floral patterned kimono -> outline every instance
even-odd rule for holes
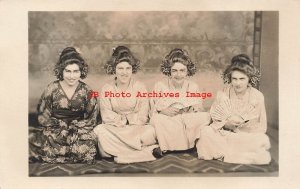
[[[200,138],[197,144],[198,158],[207,160],[216,159],[223,159],[223,162],[249,164],[268,164],[271,159],[269,151],[270,145],[269,138],[265,133],[267,129],[266,113],[263,94],[255,88],[249,87],[241,100],[236,95],[230,84],[222,91],[218,92],[216,99],[212,106],[210,111],[213,121],[211,125],[202,130]],[[221,106],[222,108],[232,111],[228,113],[240,115],[245,122],[233,131],[229,131],[223,128],[229,115],[223,112],[221,116],[220,115]]]
[[[145,86],[140,82],[131,79],[128,88],[125,92],[131,94],[131,97],[105,97],[105,92],[119,93],[122,92],[118,88],[115,81],[104,85],[101,92],[100,99],[101,115],[103,123],[97,126],[94,130],[98,138],[99,143],[98,144],[100,152],[102,156],[113,156],[116,163],[127,163],[149,161],[155,160],[155,158],[152,154],[152,150],[157,147],[156,142],[155,131],[153,127],[147,124],[149,115],[149,99],[145,97],[137,98],[136,96],[138,92],[147,92]]]
[[[96,137],[93,131],[94,126],[96,125],[99,117],[99,109],[96,98],[90,98],[91,89],[84,83],[80,81],[71,99],[68,98],[60,84],[59,81],[55,81],[50,83],[43,93],[38,105],[38,121],[43,128],[40,133],[30,133],[30,154],[31,158],[41,159],[46,162],[51,163],[93,163],[96,153]]]
[[[186,92],[196,93],[200,93],[198,86],[193,82],[189,80],[185,80],[181,89],[179,90],[174,87],[170,79],[168,79],[161,82],[156,83],[154,90],[156,93],[162,92],[166,93],[170,92],[174,93],[178,92],[180,97],[175,97],[153,98],[152,105],[153,111],[150,123],[155,127],[157,137],[159,145],[162,151],[186,150],[194,147],[196,139],[199,138],[201,128],[210,124],[211,119],[210,116],[207,112],[202,112],[202,98],[196,97],[186,97]],[[181,109],[182,113],[172,117],[158,113],[162,110],[170,106],[173,106]]]

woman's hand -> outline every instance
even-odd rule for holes
[[[228,120],[224,126],[224,129],[232,131],[235,131],[237,128],[239,126],[234,123],[229,121]]]
[[[232,115],[234,116],[231,116],[228,118],[226,124],[225,122],[224,128],[229,130],[234,131],[242,124],[244,123],[244,121],[241,117],[237,115]]]
[[[40,121],[41,122],[45,123],[43,125],[46,127],[59,128],[60,126],[60,120],[59,120],[55,118],[51,118],[47,120],[43,120],[43,117],[39,117]]]
[[[228,121],[229,121],[238,126],[242,124],[243,122],[244,124],[244,121],[241,116],[237,115],[232,115],[234,116],[230,116],[228,119]]]
[[[173,117],[174,116],[178,115],[180,112],[181,111],[177,108],[173,107],[169,107],[167,108],[162,110],[160,113],[165,115]]]
[[[77,127],[82,128],[86,126],[86,123],[84,121],[80,121],[74,120],[70,123],[76,126]]]
[[[198,112],[202,112],[202,109],[200,105],[198,104],[196,105],[194,105],[190,106],[187,112],[189,113]]]

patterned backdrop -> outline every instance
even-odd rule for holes
[[[110,56],[112,52],[112,48],[118,45],[127,45],[140,60],[142,65],[142,71],[137,77],[145,82],[151,90],[156,80],[151,79],[154,77],[158,79],[163,77],[159,72],[159,65],[163,57],[173,48],[178,47],[187,50],[196,64],[199,71],[192,80],[197,81],[201,89],[214,93],[222,87],[221,72],[230,61],[233,55],[240,53],[245,53],[252,57],[254,49],[255,19],[255,12],[29,12],[29,111],[34,112],[38,100],[43,90],[48,83],[55,79],[52,72],[54,65],[57,61],[60,53],[65,46],[75,46],[79,49],[89,66],[90,70],[89,75],[86,81],[93,89],[100,90],[107,77],[104,73],[103,66]],[[205,104],[209,108],[212,101],[210,98]]]

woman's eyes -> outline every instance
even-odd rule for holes
[[[75,73],[79,73],[81,71],[77,70],[72,71]],[[65,72],[69,73],[73,72],[70,70],[65,70]]]
[[[117,68],[118,70],[122,70],[126,69],[127,70],[131,70],[133,68],[129,67],[126,67],[128,68]]]
[[[171,72],[187,72],[187,70],[171,70]]]

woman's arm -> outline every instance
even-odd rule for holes
[[[266,133],[267,129],[267,121],[266,110],[264,101],[264,97],[262,94],[257,97],[254,98],[257,98],[257,102],[255,106],[255,112],[247,115],[244,115],[243,118],[244,119],[246,123],[246,124],[242,126],[250,132],[253,132]]]
[[[54,87],[54,84],[52,83],[47,86],[47,87],[43,92],[40,99],[37,107],[38,119],[39,124],[44,127],[54,127],[59,126],[59,120],[53,117],[52,118],[53,110],[52,112],[53,102],[52,95]]]
[[[144,125],[149,121],[149,117],[150,103],[148,98],[146,97],[139,97],[137,100],[137,107],[133,108],[135,109],[135,111],[131,113],[126,115],[127,120],[130,125]],[[147,90],[145,86],[141,83],[136,83],[137,86],[134,87],[136,87],[138,92],[147,93]]]
[[[86,106],[84,116],[84,120],[79,121],[75,120],[72,121],[72,125],[73,124],[78,127],[84,129],[88,132],[92,130],[98,123],[100,119],[100,113],[99,106],[97,100],[97,98],[92,96],[91,94],[93,91],[89,88],[87,86],[86,90],[86,94],[88,95],[85,96],[86,102],[85,101]]]
[[[126,116],[114,111],[113,110],[110,97],[105,97],[105,92],[108,91],[112,91],[112,88],[108,85],[104,85],[101,92],[100,97],[100,107],[101,117],[104,124],[109,124],[113,125],[117,127],[121,127],[125,125],[126,125],[127,121]]]
[[[153,112],[160,112],[165,109],[172,105],[175,102],[170,99],[171,98],[178,98],[176,97],[164,97],[160,98],[158,97],[154,97],[150,100],[152,101],[152,106]],[[161,82],[157,82],[154,87],[154,91],[157,93],[164,92],[171,92],[173,91],[169,91],[165,85]]]
[[[192,101],[190,103],[192,104],[190,108],[189,109],[190,111],[188,112],[201,112],[205,109],[203,107],[203,102],[202,98],[196,97],[189,97],[192,98],[188,100]],[[189,92],[199,93],[201,92],[197,84],[195,83],[191,83],[190,87]]]

